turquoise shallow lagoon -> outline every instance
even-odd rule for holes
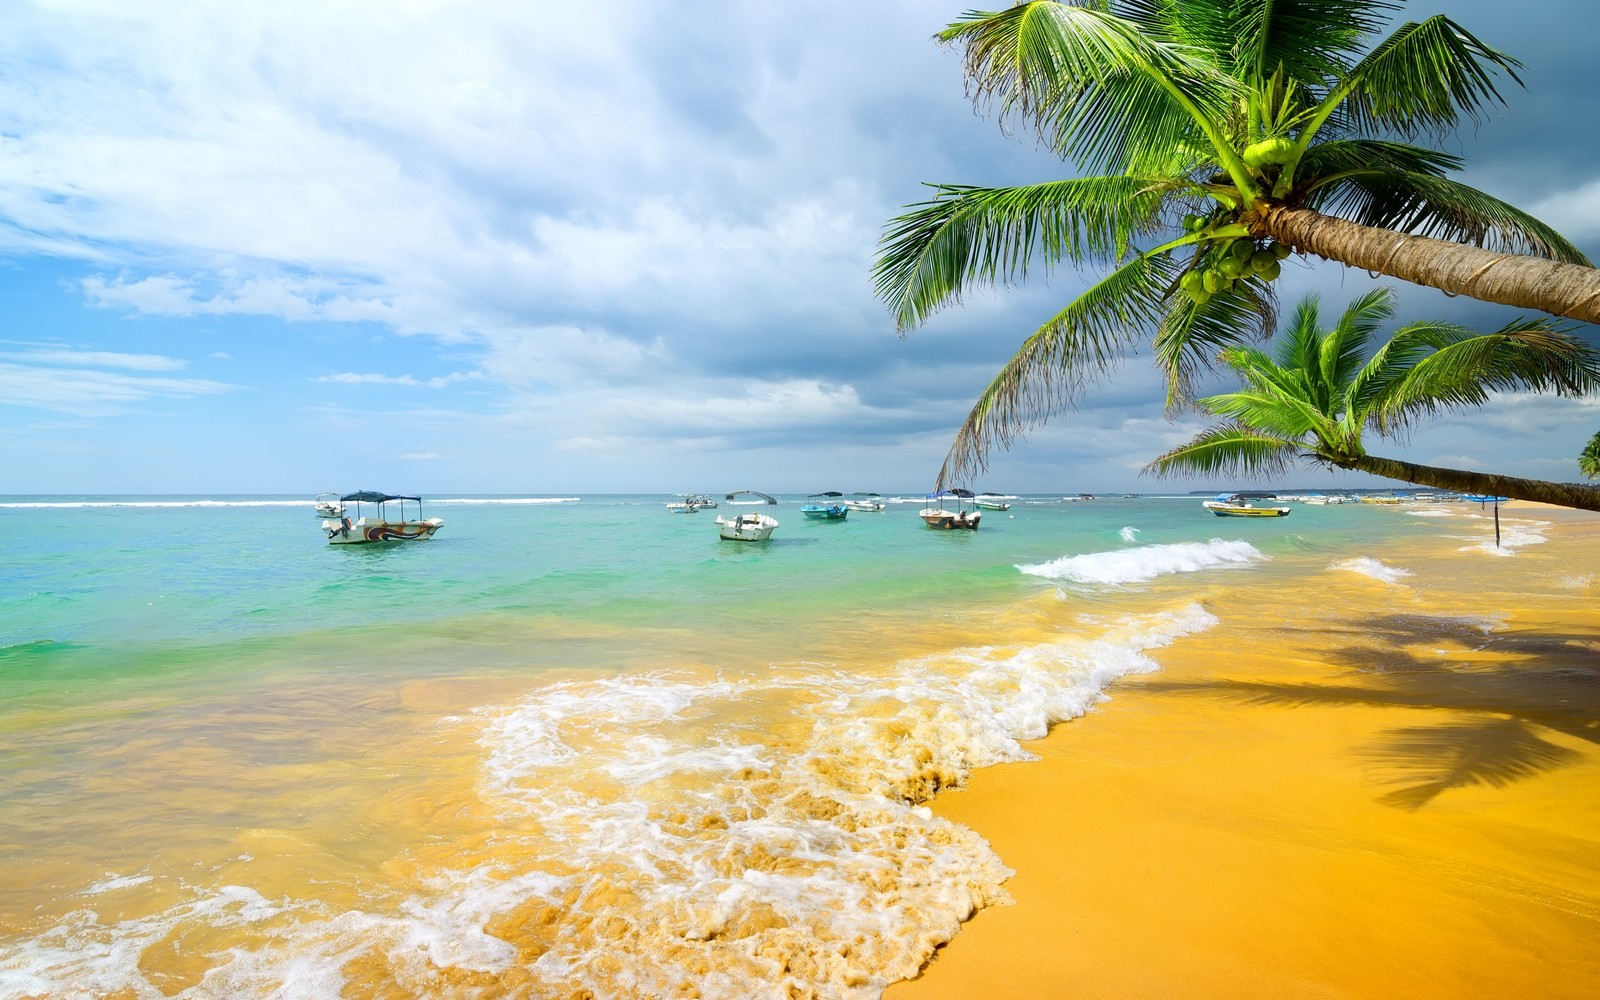
[[[1478,545],[1489,528],[1475,510],[1297,506],[1289,519],[1215,519],[1194,496],[1107,498],[1020,497],[974,532],[934,533],[920,523],[916,493],[838,523],[803,520],[796,496],[771,509],[783,525],[765,545],[719,541],[711,512],[668,514],[665,496],[437,497],[423,511],[446,522],[435,540],[385,546],[328,546],[306,497],[0,497],[0,525],[9,540],[0,575],[0,865],[0,994],[53,996],[148,995],[445,995],[769,995],[871,996],[914,972],[973,910],[1004,898],[1005,866],[974,833],[933,817],[921,803],[977,766],[1027,757],[1018,743],[1090,709],[1119,675],[1156,669],[1160,648],[1177,636],[1212,627],[1203,595],[1240,572],[1315,596],[1334,564],[1381,577],[1386,548],[1449,530]]]

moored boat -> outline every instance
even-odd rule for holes
[[[753,512],[743,512],[725,516],[719,515],[715,520],[719,530],[719,538],[727,540],[750,541],[765,541],[770,539],[773,532],[779,526],[779,522],[769,515]]]
[[[697,494],[683,494],[681,500],[669,502],[665,505],[670,512],[677,513],[692,513],[702,509],[713,509],[717,508],[717,503],[708,496]]]
[[[333,492],[327,492],[316,495],[313,502],[314,511],[318,516],[326,518],[342,518],[346,509],[340,498],[340,494]]]
[[[867,512],[880,512],[886,509],[886,504],[880,494],[857,492],[852,498],[840,501],[852,511]]]
[[[973,504],[977,507],[985,509],[1004,511],[1010,509],[1011,505],[1005,495],[991,492],[978,493],[973,499]]]
[[[1245,517],[1280,517],[1289,515],[1292,508],[1271,506],[1259,507],[1250,502],[1251,497],[1246,494],[1219,494],[1214,500],[1204,501],[1203,506],[1218,516]]]
[[[842,498],[843,494],[838,491],[825,491],[820,493],[809,495],[807,499],[824,498],[830,501],[822,504],[808,504],[801,507],[801,512],[804,517],[814,520],[843,520],[848,516],[849,508],[837,498]]]
[[[330,544],[367,544],[430,539],[442,526],[442,519],[435,517],[422,519],[421,497],[393,495],[372,491],[359,491],[339,498],[341,505],[356,504],[356,515],[353,519],[348,513],[320,522]],[[390,519],[387,504],[398,504],[398,518]],[[406,503],[416,503],[415,517],[407,518]],[[372,516],[363,512],[363,504],[373,504],[377,509]]]
[[[977,530],[983,511],[975,509],[971,510],[966,509],[966,503],[974,498],[974,494],[964,489],[950,489],[927,495],[926,500],[935,501],[935,504],[919,511],[919,516],[928,527],[938,530]],[[952,497],[956,499],[956,510],[951,511],[938,503]]]

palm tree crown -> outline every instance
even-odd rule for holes
[[[1590,479],[1600,479],[1600,432],[1597,432],[1589,441],[1581,452],[1578,460],[1580,473]]]
[[[1499,80],[1517,81],[1518,64],[1443,15],[1405,24],[1371,48],[1365,46],[1397,5],[1381,0],[1033,0],[996,12],[971,12],[935,37],[963,49],[966,80],[976,104],[996,110],[1003,126],[1028,125],[1056,152],[1090,175],[1010,188],[931,184],[933,196],[888,223],[874,268],[875,285],[904,332],[977,285],[1004,283],[1063,264],[1107,267],[1110,272],[1037,329],[985,390],[957,435],[939,482],[980,470],[990,447],[1007,447],[1025,425],[1051,414],[1148,336],[1169,381],[1169,406],[1187,401],[1192,376],[1217,348],[1268,334],[1275,324],[1272,283],[1291,254],[1326,257],[1467,295],[1600,320],[1600,272],[1563,236],[1525,212],[1445,176],[1462,165],[1460,158],[1409,141],[1443,134],[1501,102]],[[1575,306],[1551,297],[1562,286],[1550,269],[1579,277]],[[1537,281],[1518,276],[1528,263],[1542,270]]]
[[[1600,353],[1545,321],[1517,322],[1491,334],[1478,334],[1448,323],[1422,322],[1404,325],[1381,344],[1374,344],[1378,328],[1393,315],[1393,298],[1384,288],[1356,299],[1331,329],[1322,330],[1316,298],[1304,299],[1281,335],[1274,355],[1243,344],[1222,350],[1220,360],[1244,382],[1241,391],[1199,399],[1198,407],[1229,420],[1154,460],[1144,471],[1154,475],[1281,473],[1299,461],[1361,471],[1451,489],[1510,496],[1600,510],[1600,490],[1416,465],[1368,455],[1363,434],[1397,438],[1425,414],[1488,403],[1492,390],[1532,390],[1579,396],[1600,387]]]

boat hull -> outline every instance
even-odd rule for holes
[[[724,540],[745,541],[768,541],[779,524],[775,518],[760,514],[740,514],[730,518],[720,516],[716,518],[720,538]]]
[[[423,540],[432,538],[444,523],[439,517],[418,521],[389,521],[376,518],[363,517],[353,521],[347,518],[336,520],[324,520],[321,525],[328,536],[328,544],[371,544]]]
[[[919,512],[919,516],[929,528],[937,530],[977,530],[981,519],[981,511],[951,511],[940,509],[925,509]]]
[[[849,512],[848,508],[841,504],[825,505],[807,505],[800,508],[804,517],[814,520],[842,520],[846,518]]]
[[[1207,500],[1203,505],[1217,516],[1230,517],[1255,517],[1255,518],[1288,516],[1291,510],[1287,507],[1261,507],[1237,506]]]
[[[1002,501],[978,499],[973,501],[976,506],[984,509],[1002,511],[1010,510],[1011,506],[1009,502]]]

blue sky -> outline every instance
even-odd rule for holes
[[[1074,271],[969,298],[903,339],[870,289],[870,262],[884,221],[921,195],[920,182],[1023,183],[1062,175],[1068,168],[974,112],[964,96],[957,59],[929,37],[966,8],[909,0],[876,2],[358,3],[17,2],[0,9],[0,493],[420,491],[577,495],[604,492],[906,490],[929,486],[961,418],[1021,340],[1086,284]],[[1526,90],[1508,89],[1509,109],[1444,141],[1471,163],[1465,180],[1542,216],[1600,259],[1600,169],[1592,103],[1600,88],[1587,1],[1408,3],[1408,17],[1443,12],[1526,63]],[[1203,425],[1162,418],[1160,379],[1137,357],[1101,387],[997,457],[977,487],[1008,492],[1184,490],[1224,484],[1139,479],[1137,468]],[[1426,463],[1573,481],[1578,450],[1600,426],[1600,401],[1501,396],[1490,406],[1437,421],[1381,453]],[[1367,274],[1324,263],[1288,267],[1279,289],[1285,304],[1315,290],[1330,312],[1375,283]],[[1511,311],[1401,287],[1401,316],[1500,325]],[[1295,484],[1368,486],[1365,476],[1306,473]]]

